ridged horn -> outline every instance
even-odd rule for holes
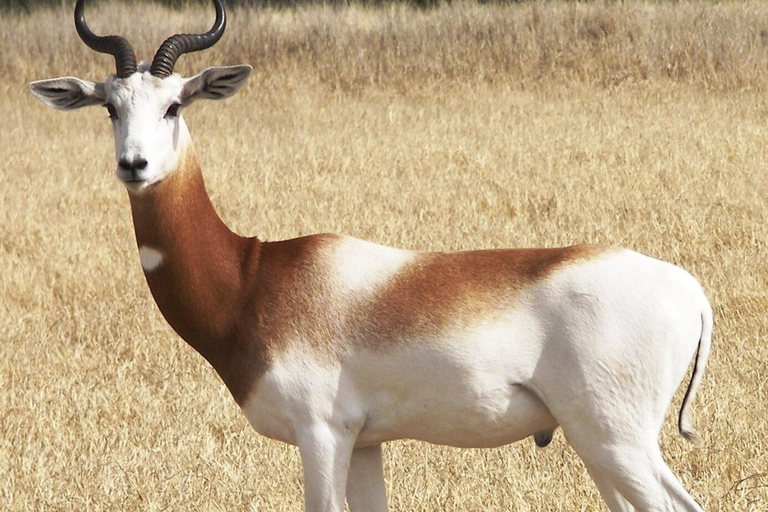
[[[151,64],[150,73],[154,76],[161,78],[169,77],[172,72],[177,59],[183,54],[202,50],[212,47],[222,36],[226,26],[226,13],[221,0],[213,0],[216,10],[216,19],[211,29],[203,34],[176,34],[165,40],[156,53]]]
[[[102,36],[95,35],[88,27],[84,16],[84,0],[78,0],[75,9],[74,17],[76,29],[79,36],[86,45],[97,52],[114,55],[117,73],[118,78],[125,78],[136,72],[137,68],[136,57],[133,49],[131,45],[125,38],[116,35]]]

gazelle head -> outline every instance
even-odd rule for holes
[[[71,110],[91,105],[101,105],[108,110],[113,127],[118,178],[133,192],[139,192],[164,179],[177,167],[181,155],[189,141],[189,134],[181,115],[183,109],[197,99],[224,99],[234,94],[244,85],[252,70],[251,66],[212,67],[191,78],[184,78],[173,72],[175,62],[182,54],[202,50],[212,46],[222,37],[226,24],[226,15],[221,0],[215,0],[216,20],[212,28],[204,34],[177,34],[166,39],[155,55],[151,65],[138,64],[131,44],[121,36],[97,36],[87,26],[84,15],[84,0],[78,0],[75,9],[75,25],[80,38],[95,51],[114,55],[117,71],[103,82],[94,82],[73,77],[67,77],[31,82],[30,89],[33,94],[48,105],[61,110]]]

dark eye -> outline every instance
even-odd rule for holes
[[[174,103],[168,108],[166,113],[164,117],[167,119],[177,117],[181,106],[179,103]]]
[[[110,119],[114,121],[118,119],[118,117],[116,109],[111,103],[108,103],[103,106],[107,109]]]

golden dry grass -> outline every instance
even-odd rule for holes
[[[768,228],[766,165],[768,158],[768,6],[761,2],[693,3],[625,3],[487,5],[456,4],[432,10],[315,7],[279,11],[233,10],[227,37],[212,51],[182,58],[177,68],[188,75],[206,65],[247,62],[258,68],[244,93],[225,103],[197,104],[186,114],[215,204],[225,221],[240,233],[275,239],[328,230],[413,249],[444,250],[599,242],[626,246],[682,265],[700,278],[717,312],[715,346],[695,414],[706,445],[695,449],[675,434],[676,400],[661,439],[666,458],[696,499],[709,511],[759,511],[768,509],[768,343],[768,273],[764,261]],[[69,9],[37,12],[31,17],[5,15],[0,41],[0,206],[0,476],[0,508],[11,510],[301,510],[302,491],[297,451],[252,433],[213,371],[166,327],[144,283],[136,253],[125,192],[113,177],[112,140],[105,113],[95,108],[68,114],[48,110],[25,91],[28,80],[69,74],[100,79],[111,69],[111,59],[91,53],[76,39]],[[389,444],[384,453],[390,505],[395,511],[564,511],[605,509],[579,460],[559,433],[550,447],[538,451],[530,440],[495,450],[458,450],[405,441]],[[209,11],[171,12],[143,3],[129,16],[123,4],[89,13],[97,32],[113,28],[129,37],[145,59],[169,32],[207,28]]]

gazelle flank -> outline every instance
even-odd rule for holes
[[[546,445],[558,426],[581,458],[611,511],[702,511],[663,460],[657,438],[667,410],[692,361],[694,368],[678,417],[680,434],[696,442],[689,415],[709,355],[713,321],[711,307],[697,280],[680,268],[625,249],[585,245],[553,249],[515,249],[445,253],[409,252],[339,235],[323,234],[275,242],[242,237],[227,228],[212,206],[182,112],[197,99],[224,99],[236,93],[248,80],[251,66],[212,67],[189,79],[172,72],[180,55],[212,47],[224,33],[226,16],[221,0],[214,0],[217,21],[205,35],[174,35],[165,41],[150,64],[138,64],[130,43],[120,36],[96,36],[85,23],[84,0],[77,0],[74,23],[81,38],[91,49],[114,56],[117,70],[102,83],[68,77],[31,82],[30,91],[49,106],[64,110],[102,104],[110,114],[115,141],[116,175],[127,187],[141,265],[155,302],[172,328],[214,367],[255,430],[263,435],[299,446],[304,473],[306,511],[341,512],[347,502],[352,512],[387,511],[381,444],[402,437],[461,447],[495,447],[534,436],[538,445]]]

